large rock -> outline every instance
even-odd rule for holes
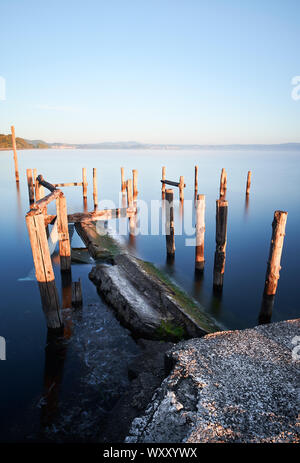
[[[300,319],[256,327],[252,329],[214,333],[199,339],[194,339],[177,344],[166,356],[166,365],[171,372],[156,391],[143,416],[136,418],[133,422],[126,442],[177,442],[199,443],[204,442],[299,442],[299,397],[300,389],[299,360],[293,359],[292,350],[295,346],[292,341],[294,337],[300,334]]]

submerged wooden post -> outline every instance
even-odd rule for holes
[[[132,184],[132,180],[130,179],[126,181],[127,195],[127,207],[129,208],[133,208],[133,195]]]
[[[265,281],[261,310],[259,316],[259,323],[269,323],[271,320],[277,287],[280,274],[281,265],[280,267],[282,251],[284,240],[287,217],[287,212],[283,211],[275,211],[272,226],[272,234],[270,248]]]
[[[94,205],[94,209],[97,210],[98,204],[98,194],[97,177],[97,169],[95,168],[93,168],[93,195]]]
[[[26,217],[26,223],[29,235],[33,257],[37,282],[38,280],[43,309],[46,317],[48,328],[53,329],[61,328],[63,324],[60,311],[60,307],[51,259],[46,233],[43,214],[33,214],[29,213]]]
[[[57,216],[57,222],[59,241],[59,245],[60,263],[61,271],[70,271],[71,267],[71,251],[69,235],[68,226],[67,207],[65,195],[61,194],[61,196],[56,200]]]
[[[173,189],[167,189],[165,193],[166,193],[166,209],[165,207],[166,215],[166,221],[165,225],[166,235],[166,243],[167,255],[172,256],[175,254],[175,247],[174,224],[174,213],[173,200],[174,196]]]
[[[216,248],[214,262],[214,266],[213,285],[215,290],[222,290],[223,286],[224,275],[226,255],[227,231],[227,222],[228,202],[222,199],[216,200]]]
[[[32,169],[26,169],[27,181],[28,185],[29,203],[31,206],[34,202],[34,187],[33,182]]]
[[[87,177],[86,168],[82,168],[82,178],[83,194],[83,198],[87,198]]]
[[[180,201],[183,201],[184,199],[184,185],[185,187],[184,181],[184,177],[182,176],[180,176],[179,187],[179,195]]]
[[[250,194],[251,178],[251,171],[248,171],[247,177],[246,190],[246,195],[248,196]]]
[[[162,168],[162,180],[166,180],[166,168],[164,165]],[[162,194],[164,194],[166,189],[165,184],[166,183],[162,183]]]
[[[227,187],[227,174],[224,167],[223,169],[222,167],[220,182],[220,199],[225,199]]]
[[[134,169],[133,171],[132,169],[133,179],[133,200],[136,201],[137,199],[138,194],[137,183],[138,171]]]
[[[197,197],[196,208],[196,241],[195,270],[202,272],[204,269],[205,260],[204,257],[204,248],[205,226],[205,195],[200,195],[200,193]]]
[[[126,191],[126,184],[124,174],[124,167],[121,167],[121,189],[122,193],[125,193]]]
[[[15,174],[16,182],[19,182],[19,175],[18,162],[16,145],[15,130],[14,126],[11,126],[12,142],[12,146],[14,154],[14,160]]]
[[[195,169],[195,195],[197,194],[198,188],[198,167],[196,164]]]

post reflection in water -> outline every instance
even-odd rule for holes
[[[258,323],[261,324],[266,324],[271,322],[272,314],[275,300],[275,296],[273,295],[269,296],[264,294],[263,297],[260,311],[258,319]]]
[[[246,194],[245,197],[245,201],[244,214],[245,218],[247,218],[249,214],[249,203],[250,203],[249,199],[249,195]]]
[[[58,416],[59,410],[59,392],[63,377],[64,365],[66,357],[67,349],[66,343],[62,333],[57,331],[48,329],[45,353],[44,387],[43,397],[44,399],[41,409],[41,427],[43,428],[51,426],[55,421]]]

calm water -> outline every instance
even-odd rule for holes
[[[81,181],[81,167],[88,167],[89,194],[89,209],[92,210],[92,167],[98,167],[98,199],[113,200],[118,206],[120,183],[120,166],[124,166],[127,179],[134,168],[139,170],[138,184],[139,198],[148,202],[161,199],[161,166],[166,165],[168,179],[177,181],[182,174],[186,181],[185,199],[193,200],[194,164],[199,166],[199,193],[206,194],[205,271],[202,279],[194,277],[194,248],[185,246],[185,240],[190,237],[187,226],[194,213],[187,200],[182,212],[177,205],[175,209],[175,227],[177,232],[182,223],[187,230],[182,236],[176,236],[176,256],[173,265],[166,263],[165,236],[138,236],[133,240],[126,238],[133,252],[163,268],[216,319],[221,326],[230,329],[256,326],[260,307],[270,241],[273,215],[276,209],[289,211],[282,260],[282,267],[272,320],[276,321],[299,317],[298,286],[298,261],[300,253],[299,179],[300,153],[257,151],[106,151],[87,150],[63,151],[36,150],[19,152],[20,187],[18,192],[14,179],[12,152],[1,152],[0,210],[2,219],[1,236],[1,288],[0,335],[7,339],[7,361],[0,362],[0,440],[49,439],[64,440],[70,435],[87,439],[97,438],[90,429],[101,429],[101,419],[128,385],[126,374],[126,366],[139,352],[127,331],[120,326],[111,312],[99,298],[93,285],[88,280],[89,265],[72,265],[73,280],[82,277],[84,306],[81,316],[66,314],[72,336],[61,346],[59,389],[54,391],[52,409],[44,411],[44,391],[51,369],[45,351],[47,333],[36,281],[31,278],[33,263],[24,217],[28,207],[26,168],[34,168],[52,183]],[[228,236],[223,296],[215,297],[212,290],[213,265],[215,246],[215,204],[218,194],[220,171],[224,166],[228,175]],[[82,188],[65,188],[69,213],[82,210]],[[247,170],[252,170],[252,183],[249,204],[245,204],[245,186]],[[60,412],[55,427],[46,415]],[[71,244],[76,247],[83,245],[75,233]],[[57,285],[60,289],[60,271],[55,263]],[[76,397],[85,402],[84,410],[76,405]],[[39,434],[43,422],[43,435]]]

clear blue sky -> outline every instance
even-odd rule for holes
[[[8,133],[10,125],[15,124],[18,136],[73,143],[130,140],[154,143],[265,143],[300,142],[300,102],[291,98],[291,78],[300,74],[300,0],[71,0],[0,0],[0,75],[6,79],[6,101],[0,101],[0,133]]]

